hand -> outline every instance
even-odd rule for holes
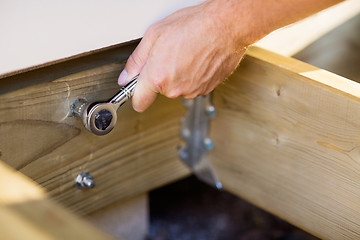
[[[239,63],[245,51],[246,46],[255,42],[274,30],[294,22],[341,1],[342,0],[302,0],[292,1],[240,0],[208,0],[201,4],[180,10],[156,23],[148,29],[140,43],[129,58],[124,70],[120,75],[118,83],[123,86],[135,75],[140,74],[133,98],[133,108],[137,111],[141,112],[147,109],[154,101],[158,93],[170,98],[175,98],[181,96],[190,99],[200,95],[205,95],[209,93],[231,73]]]
[[[143,38],[128,60],[124,70],[119,77],[119,85],[124,85],[133,77],[139,73],[138,81],[132,101],[133,107],[136,111],[141,112],[147,109],[154,101],[158,93],[170,98],[183,97],[189,99],[208,94],[232,72],[239,63],[245,51],[245,45],[238,44],[232,30],[223,20],[229,18],[224,11],[220,11],[215,1],[209,1],[199,5],[183,9],[152,25],[146,32]]]

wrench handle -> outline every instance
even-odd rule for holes
[[[128,84],[121,88],[119,92],[114,96],[113,96],[109,102],[109,103],[118,105],[119,108],[122,105],[133,96],[137,81],[139,75],[136,75],[136,76],[132,78]]]

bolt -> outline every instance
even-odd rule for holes
[[[182,148],[179,153],[179,155],[180,159],[184,161],[185,160],[188,158],[188,152],[184,149],[186,148]]]
[[[94,181],[92,177],[89,173],[85,172],[78,174],[75,179],[76,186],[80,189],[86,189],[95,187],[95,185]]]
[[[208,151],[213,149],[214,148],[214,144],[212,140],[209,138],[205,138],[204,141],[204,146],[207,151],[208,149]]]
[[[214,118],[216,115],[216,110],[214,106],[209,106],[207,109],[207,113],[210,118]]]
[[[81,117],[83,112],[88,104],[88,102],[84,99],[78,99],[72,104],[71,109],[71,114],[72,116]]]
[[[191,133],[189,129],[187,128],[183,128],[181,132],[182,138],[184,139],[188,139],[191,135]]]

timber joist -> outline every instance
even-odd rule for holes
[[[333,239],[356,239],[360,237],[360,164],[359,160],[360,132],[360,85],[354,82],[293,59],[277,55],[258,48],[250,48],[247,55],[234,74],[213,92],[213,103],[218,115],[212,120],[209,136],[214,142],[214,149],[208,153],[208,157],[224,189],[242,197],[255,204],[322,238]],[[173,101],[160,96],[150,109],[141,114],[134,112],[128,102],[119,110],[117,125],[112,132],[105,136],[96,136],[87,131],[79,120],[69,114],[71,104],[78,98],[85,98],[90,101],[102,101],[114,95],[119,88],[115,82],[124,65],[120,60],[65,75],[47,82],[43,77],[41,83],[0,94],[0,159],[42,185],[52,197],[71,209],[82,214],[89,213],[115,202],[150,190],[189,175],[190,171],[178,160],[178,150],[182,143],[180,135],[180,122],[186,111],[179,98]],[[74,179],[81,172],[89,172],[97,184],[94,188],[85,190],[76,189]],[[21,81],[27,76],[22,74]]]

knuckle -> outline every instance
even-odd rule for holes
[[[190,100],[195,98],[199,95],[195,93],[193,93],[191,94],[185,95],[184,98]]]
[[[152,24],[146,31],[145,36],[148,37],[153,37],[158,35],[158,28],[159,30],[158,24],[154,23],[156,24]]]
[[[204,95],[206,95],[210,94],[213,90],[214,89],[206,89],[208,90],[204,91]]]
[[[152,82],[154,89],[159,90],[157,91],[162,91],[162,90],[164,87],[165,82],[164,78],[156,77],[150,82]]]
[[[156,70],[158,71],[154,71],[152,75],[151,73],[151,80],[150,80],[154,88],[154,89],[158,90],[158,92],[166,91],[166,86],[167,86],[169,82],[168,74],[166,71],[160,70]]]
[[[171,98],[177,98],[181,96],[181,92],[178,90],[174,89],[170,91],[168,91],[165,95],[166,97]]]
[[[140,67],[142,62],[140,57],[136,54],[131,54],[127,61],[128,66],[129,64],[133,67]]]

